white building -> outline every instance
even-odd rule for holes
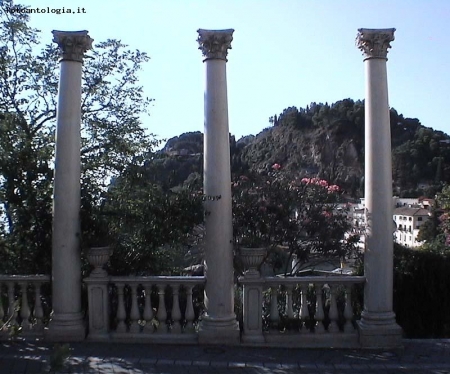
[[[419,231],[420,227],[430,216],[430,209],[433,204],[433,199],[401,198],[394,196],[393,199],[394,217],[394,238],[397,243],[409,247],[416,247],[421,245],[424,243],[416,241]],[[353,220],[354,230],[359,232],[361,237],[360,244],[360,248],[364,249],[365,208],[365,199],[361,197],[360,203],[353,208]]]
[[[421,207],[412,207],[406,206],[397,208],[394,211],[394,220],[396,224],[396,230],[394,234],[395,241],[400,244],[409,247],[417,247],[423,244],[417,240],[418,233],[421,225],[429,219],[430,215],[430,211]]]

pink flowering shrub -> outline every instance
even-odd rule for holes
[[[311,254],[319,254],[332,257],[343,257],[348,256],[355,251],[357,240],[355,236],[345,236],[351,229],[351,223],[347,215],[348,206],[344,204],[338,207],[341,196],[341,189],[336,185],[330,184],[325,180],[317,178],[311,178],[293,179],[290,175],[283,173],[281,165],[275,163],[268,172],[256,173],[251,173],[246,176],[239,176],[232,182],[233,230],[234,242],[237,247],[259,247],[272,248],[281,245],[289,248],[289,258],[294,255],[302,262],[307,262]]]
[[[314,184],[312,185],[317,185],[323,187],[327,189],[328,193],[336,193],[340,192],[340,190],[339,186],[335,185],[329,185],[327,181],[317,178],[302,178],[300,183],[303,183],[307,185]]]

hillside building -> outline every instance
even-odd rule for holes
[[[429,219],[430,215],[430,211],[420,206],[406,206],[397,208],[394,211],[394,220],[397,228],[394,234],[395,241],[400,244],[411,248],[420,246],[424,243],[417,240],[418,235],[421,225]]]
[[[419,198],[401,198],[394,196],[393,201],[394,240],[401,245],[412,248],[417,247],[424,243],[417,240],[418,235],[421,225],[429,219],[431,208],[433,204],[433,200],[427,198],[423,199]],[[365,199],[361,198],[359,203],[353,209],[353,221],[354,229],[360,233],[360,249],[364,249],[365,208]]]

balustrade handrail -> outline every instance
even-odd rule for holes
[[[340,275],[326,276],[316,276],[294,277],[265,277],[261,278],[261,283],[268,285],[275,285],[307,283],[334,283],[345,284],[364,283],[367,278],[364,276],[350,276],[344,275],[338,274]],[[244,278],[239,278],[239,282],[244,283],[246,279]]]
[[[107,278],[109,282],[114,283],[124,283],[128,284],[137,283],[163,283],[167,285],[172,284],[177,284],[181,285],[186,284],[201,284],[206,282],[206,276],[109,276]]]
[[[23,281],[36,282],[48,282],[52,279],[50,275],[44,275],[38,274],[36,275],[0,275],[0,282],[12,282],[10,281],[17,282]]]

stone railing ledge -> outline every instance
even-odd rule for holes
[[[52,279],[50,275],[37,274],[35,275],[0,275],[0,282],[21,282],[25,281],[32,282],[48,282]]]

